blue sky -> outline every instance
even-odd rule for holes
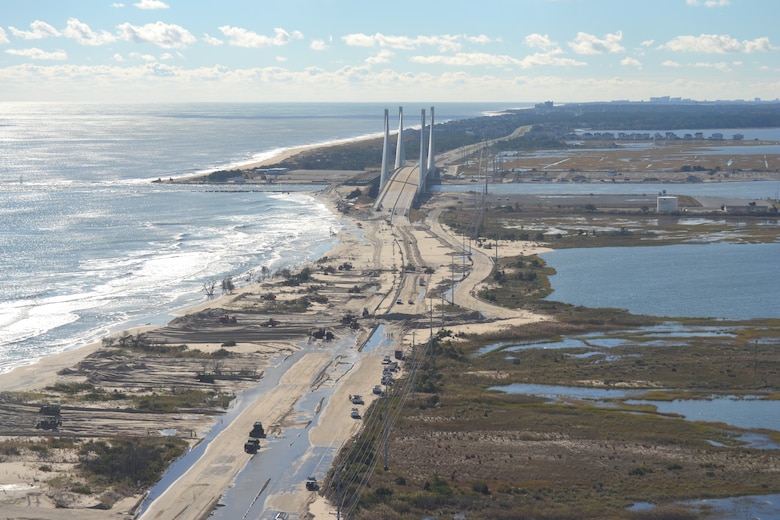
[[[77,0],[3,0],[0,10],[0,101],[155,102],[188,101],[351,101],[398,102],[499,101],[504,102],[642,100],[665,95],[699,100],[776,99],[780,96],[780,2],[773,0],[396,0],[381,3],[368,0]]]

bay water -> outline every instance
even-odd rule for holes
[[[663,246],[561,249],[541,255],[547,263],[557,271],[551,278],[553,292],[547,299],[577,305],[626,309],[635,314],[674,317],[695,317],[729,319],[780,318],[780,279],[778,275],[780,263],[780,243],[752,244],[716,242],[710,243]]]

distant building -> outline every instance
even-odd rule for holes
[[[657,213],[665,213],[674,212],[678,211],[678,197],[674,196],[657,196]]]

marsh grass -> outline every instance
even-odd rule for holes
[[[458,336],[441,333],[435,337],[434,357],[424,363],[425,380],[432,383],[406,402],[390,434],[390,471],[375,470],[355,518],[411,518],[462,513],[469,518],[612,518],[616,519],[697,518],[696,513],[672,503],[689,499],[775,493],[779,492],[780,449],[758,450],[744,446],[739,429],[722,424],[687,421],[672,414],[659,414],[653,405],[633,405],[616,398],[606,406],[572,398],[557,403],[545,398],[488,391],[491,387],[515,382],[645,389],[642,398],[664,400],[759,393],[766,398],[777,396],[780,379],[780,352],[774,347],[780,328],[777,319],[728,324],[731,334],[694,336],[682,332],[678,338],[671,334],[660,345],[633,327],[657,323],[653,319],[605,310],[566,307],[555,322],[531,325],[484,336]],[[584,334],[598,330],[623,341],[599,355],[575,357],[592,347],[520,350],[510,353],[498,349],[477,357],[479,347],[496,343],[527,343],[536,340],[559,340],[568,335]],[[658,504],[652,511],[630,511],[626,509],[637,501]],[[695,325],[715,326],[723,323],[696,319]],[[778,432],[765,432],[776,443],[780,438]],[[754,377],[754,359],[759,359],[759,373]]]

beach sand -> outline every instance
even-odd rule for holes
[[[328,354],[312,350],[293,365],[283,377],[284,387],[273,390],[249,406],[212,441],[203,455],[151,505],[142,519],[205,518],[247,462],[248,458],[237,452],[236,447],[242,445],[253,421],[262,416],[264,424],[283,425],[290,422],[294,403],[308,392],[332,360]],[[405,277],[395,265],[392,245],[398,234],[398,226],[391,227],[380,217],[367,212],[343,216],[349,229],[361,228],[360,236],[347,232],[339,234],[340,244],[325,255],[332,263],[350,262],[354,267],[354,273],[340,273],[343,287],[355,283],[372,271],[371,283],[378,289],[361,299],[348,298],[333,307],[314,308],[304,313],[318,319],[325,316],[337,319],[345,313],[360,314],[364,308],[381,319],[381,313],[396,310],[396,294],[404,300],[403,312],[426,316],[429,300],[419,298],[420,288],[416,277]],[[125,498],[106,511],[88,509],[95,501],[88,496],[65,509],[57,508],[48,495],[47,481],[58,476],[57,470],[42,472],[37,463],[5,461],[0,464],[0,510],[6,516],[21,518],[48,518],[88,520],[94,518],[131,518],[142,496]],[[361,422],[349,418],[349,394],[364,394],[368,405],[375,396],[366,395],[366,381],[378,381],[381,375],[380,352],[363,354],[336,383],[333,394],[321,411],[317,426],[309,432],[310,443],[317,446],[340,446],[359,431]],[[475,333],[545,319],[529,313],[513,311],[490,305],[475,298],[475,291],[492,270],[491,252],[474,249],[464,278],[458,282],[454,298],[459,305],[486,315],[484,323],[471,323],[453,327]],[[444,204],[432,200],[433,209],[423,222],[409,224],[409,233],[426,265],[434,269],[427,281],[428,288],[450,283],[450,263],[464,241],[439,225],[436,217]],[[60,371],[75,366],[102,347],[96,343],[45,359],[0,375],[0,389],[18,392],[41,389],[56,382]],[[299,489],[266,499],[280,510],[294,511],[324,519],[334,516],[335,510],[321,497],[307,491]],[[237,294],[217,298],[178,314],[184,316],[210,309],[222,308],[239,298],[253,299],[269,288],[254,285],[240,288]],[[271,360],[274,353],[301,349],[301,338],[297,341],[281,341],[271,347],[253,341],[239,342],[237,349],[271,348],[266,359]],[[500,243],[501,255],[532,254],[547,250],[536,243]],[[411,347],[413,333],[399,321],[386,324],[404,349]],[[345,187],[332,186],[319,194],[336,212],[336,201],[349,190]],[[219,342],[202,341],[188,346],[205,350],[219,348]],[[156,328],[128,330],[131,334],[155,332]],[[284,157],[276,157],[246,168],[277,162]],[[286,151],[285,158],[309,147]],[[366,336],[357,334],[356,349]],[[203,424],[199,435],[211,425]],[[209,330],[200,331],[207,338]]]

